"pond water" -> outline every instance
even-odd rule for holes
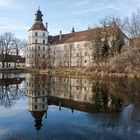
[[[91,79],[85,79],[57,77],[49,76],[45,75],[23,74],[0,74],[0,140],[139,140],[140,138],[140,79],[134,78],[105,78],[95,77]]]

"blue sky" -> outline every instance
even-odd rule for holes
[[[30,28],[34,21],[35,16],[34,15],[40,5],[41,12],[42,11],[44,16],[43,17],[44,23],[48,21],[48,28],[49,32],[51,35],[58,34],[61,29],[63,33],[67,33],[71,31],[72,26],[74,26],[76,31],[88,29],[88,26],[91,26],[95,24],[101,19],[106,16],[112,16],[123,17],[128,16],[133,12],[140,8],[140,0],[0,0],[0,33],[5,32],[13,32],[17,38],[23,38],[27,39],[27,30]]]

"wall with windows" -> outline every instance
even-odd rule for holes
[[[67,43],[63,44],[59,44],[50,46],[51,52],[50,50],[51,60],[51,66],[54,67],[81,67],[90,66],[90,64],[92,60],[92,52],[89,46],[90,44],[90,42],[86,41],[80,41],[82,42]]]
[[[28,32],[28,46],[26,48],[26,66],[29,67],[33,67],[41,65],[42,61],[44,61],[45,62],[47,57],[48,41],[48,33],[47,31],[37,30],[32,30]]]

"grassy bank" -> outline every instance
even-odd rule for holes
[[[18,68],[0,68],[0,72],[3,73],[22,73],[31,72],[31,69],[29,68],[22,67]]]
[[[103,77],[106,76],[123,77],[140,77],[140,48],[136,47],[132,48],[128,48],[120,53],[121,54],[114,55],[116,56],[109,58],[105,66],[99,66],[101,67],[97,69],[96,67],[84,68],[55,68],[47,70],[40,70],[40,73],[45,73],[57,76],[62,76],[69,77],[67,76],[76,77],[82,77],[86,76],[91,77],[95,75],[98,75]]]
[[[78,78],[82,77],[80,78],[86,77],[90,77],[99,76],[103,77],[107,76],[112,77],[139,77],[140,79],[140,73],[123,73],[115,72],[99,71],[86,68],[70,68],[72,69],[64,68],[58,68],[56,69],[40,70],[40,74],[47,74],[56,76],[65,77],[80,77]]]

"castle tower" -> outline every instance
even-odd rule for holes
[[[26,56],[26,66],[29,67],[40,67],[42,65],[46,65],[42,63],[45,62],[47,56],[46,55],[48,40],[48,33],[47,28],[47,24],[46,22],[46,27],[44,26],[42,17],[43,15],[39,8],[36,13],[35,15],[35,19],[34,23],[30,29],[28,31],[28,45],[26,51],[27,51]]]
[[[48,103],[47,96],[48,92],[46,83],[46,79],[43,79],[44,77],[43,78],[39,76],[35,75],[28,75],[27,73],[26,78],[26,95],[28,98],[28,110],[31,114],[35,122],[35,125],[34,125],[37,131],[39,131],[41,129],[42,125],[42,119],[45,114],[47,114],[48,107]]]

